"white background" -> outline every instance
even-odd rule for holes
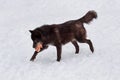
[[[0,0],[0,80],[120,80],[120,1],[118,0]],[[28,30],[33,29],[40,26],[44,24],[57,24],[70,20],[78,19],[79,18],[86,14],[89,10],[95,10],[98,14],[98,19],[93,21],[88,25],[84,24],[87,31],[88,36],[92,41],[95,48],[95,50],[94,54],[92,54],[87,44],[79,44],[80,48],[80,50],[79,54],[75,55],[75,51],[74,46],[70,43],[63,46],[62,57],[62,58],[61,62],[57,62],[56,59],[56,48],[52,46],[51,46],[46,50],[40,53],[39,54],[34,62],[30,62],[29,60],[33,54],[34,50],[32,47],[32,42]]]

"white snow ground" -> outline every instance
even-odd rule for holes
[[[0,0],[0,80],[120,80],[120,9],[119,4],[120,6],[120,1],[118,0]],[[90,25],[85,25],[86,28],[88,32],[88,38],[90,38],[93,42],[95,49],[95,50],[94,54],[91,53],[87,44],[79,44],[80,46],[80,51],[78,55],[73,54],[75,51],[73,45],[69,44],[63,46],[62,57],[62,58],[61,62],[57,62],[56,59],[56,49],[52,46],[50,47],[46,50],[40,53],[39,54],[34,62],[30,62],[29,60],[33,54],[34,50],[32,47],[32,42],[30,38],[30,34],[28,31],[29,29],[33,29],[44,24],[48,24],[61,23],[65,21],[73,19],[77,19],[83,16],[88,10],[95,10],[98,14],[98,19],[93,21]]]

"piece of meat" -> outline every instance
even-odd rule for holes
[[[40,52],[41,48],[43,47],[42,44],[38,43],[35,49],[36,52]]]

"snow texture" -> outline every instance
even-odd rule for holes
[[[120,6],[120,0],[0,0],[0,80],[120,80],[120,9],[119,4]],[[85,28],[87,29],[88,38],[90,38],[94,44],[95,50],[94,54],[91,53],[87,44],[80,44],[79,42],[80,50],[79,54],[75,55],[75,50],[72,44],[70,43],[63,46],[62,57],[62,58],[61,62],[57,62],[56,59],[56,48],[52,46],[51,46],[46,50],[40,53],[39,54],[34,62],[30,62],[29,60],[33,54],[34,50],[32,47],[32,42],[30,38],[30,34],[28,30],[33,29],[40,26],[44,24],[49,24],[60,23],[64,22],[68,20],[72,20],[77,19],[83,16],[88,10],[95,10],[98,14],[98,19],[92,21],[89,26],[85,24]]]

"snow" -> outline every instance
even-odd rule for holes
[[[120,1],[118,0],[84,0],[30,0],[0,0],[0,55],[0,80],[68,80],[119,80],[120,78],[119,74],[120,74],[120,34],[119,35],[120,29],[120,7],[119,9]],[[30,62],[29,60],[33,54],[34,50],[32,47],[32,42],[30,38],[30,34],[27,30],[33,29],[44,24],[48,24],[61,23],[68,20],[77,19],[83,16],[88,10],[95,10],[98,14],[98,19],[91,22],[89,26],[85,24],[85,28],[87,29],[88,36],[92,41],[94,45],[95,49],[95,50],[94,54],[91,53],[87,44],[79,44],[80,46],[80,50],[79,54],[75,55],[75,50],[72,44],[70,43],[63,46],[62,57],[62,58],[61,62],[57,62],[56,59],[56,51],[55,47],[51,46],[46,50],[40,53],[39,54],[34,62]]]

